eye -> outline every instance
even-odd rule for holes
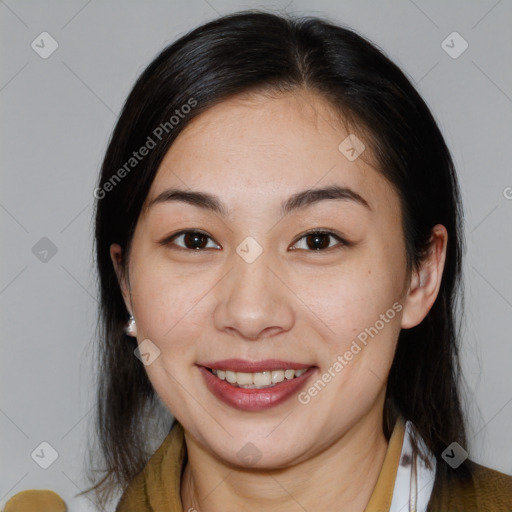
[[[350,243],[342,238],[334,232],[323,230],[316,230],[303,234],[290,250],[296,250],[298,249],[319,252],[351,245]],[[220,245],[214,243],[212,238],[207,234],[199,230],[183,230],[159,242],[163,245],[173,245],[180,249],[185,250],[199,251],[211,248],[218,249],[223,249]],[[337,244],[330,244],[333,239],[338,240]],[[208,246],[210,241],[213,245]]]
[[[184,230],[167,238],[160,243],[163,245],[175,245],[184,250],[202,250],[213,247],[208,247],[208,240],[213,241],[209,235],[201,231],[195,230]],[[220,245],[214,244],[213,248],[220,249]],[[178,240],[182,243],[177,243]]]
[[[350,245],[349,243],[336,234],[330,231],[320,230],[311,231],[303,235],[291,248],[292,250],[296,250],[297,248],[302,249],[319,252],[328,249],[339,248]],[[332,246],[330,243],[330,239],[336,239],[339,243]],[[302,243],[302,247],[298,247],[299,243],[304,239],[305,243]]]

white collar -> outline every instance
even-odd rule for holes
[[[389,512],[426,512],[427,507],[432,493],[435,478],[436,466],[436,460],[432,453],[426,446],[422,438],[415,433],[413,425],[410,421],[406,421],[405,431],[399,465],[397,472],[393,494],[392,501]],[[426,455],[432,466],[430,470],[423,460],[417,456],[413,458],[411,439],[415,438],[420,450]]]

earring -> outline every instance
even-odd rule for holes
[[[137,334],[136,327],[136,323],[134,318],[131,314],[130,317],[128,321],[125,326],[124,330],[127,335],[132,337],[136,337],[136,332]]]

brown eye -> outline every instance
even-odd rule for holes
[[[304,234],[292,248],[294,250],[298,248],[311,251],[324,251],[327,249],[348,245],[340,236],[328,231],[315,231]],[[331,245],[331,239],[335,239],[340,243]],[[306,243],[302,243],[302,247],[298,247],[303,239]]]
[[[208,242],[212,240],[210,236],[200,231],[189,230],[180,232],[168,239],[163,243],[166,245],[176,245],[178,248],[186,250],[203,250],[212,247],[208,247]],[[214,244],[213,248],[220,248],[220,245]],[[180,243],[176,242],[180,241]]]
[[[309,248],[318,250],[328,248],[330,244],[330,235],[320,233],[318,234],[314,234],[306,236],[306,243]]]
[[[186,247],[192,249],[204,249],[206,246],[208,237],[200,233],[192,232],[188,232],[190,233],[185,234],[183,239]]]

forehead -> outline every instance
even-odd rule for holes
[[[374,165],[370,151],[366,148],[357,159],[348,159],[346,149],[355,136],[364,144],[365,136],[362,132],[350,133],[339,114],[319,95],[305,90],[272,96],[256,93],[239,95],[221,102],[202,113],[188,124],[175,140],[163,160],[148,195],[147,203],[166,188],[173,186],[213,191],[234,202],[251,198],[268,201],[273,197],[280,201],[293,193],[304,189],[336,184],[351,188],[376,206],[396,202],[395,191]]]

